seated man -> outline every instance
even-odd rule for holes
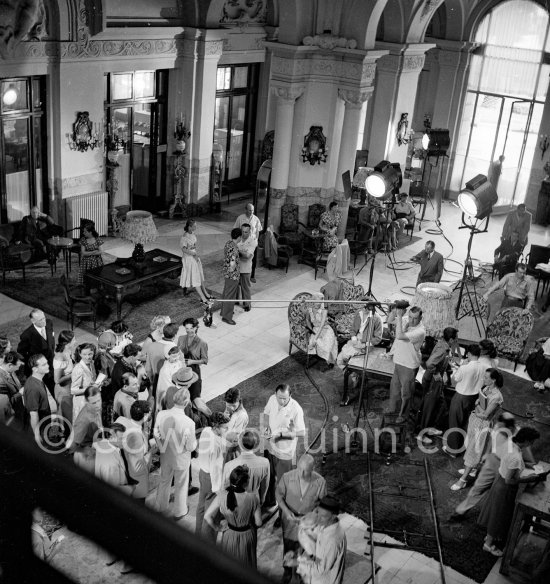
[[[511,236],[514,231],[517,231],[519,235],[519,242],[524,248],[527,243],[529,230],[530,231],[532,216],[526,209],[525,204],[519,204],[516,210],[511,211],[507,216],[504,224],[501,239],[503,241],[511,239]]]
[[[523,247],[519,241],[519,234],[517,231],[513,231],[509,240],[503,240],[500,246],[495,249],[494,256],[494,268],[498,269],[499,278],[503,278],[507,274],[514,272],[517,263]]]
[[[372,312],[366,308],[361,308],[355,314],[352,326],[352,337],[343,347],[337,357],[336,365],[343,370],[349,361],[354,356],[364,354],[368,338],[369,329],[372,316]],[[381,318],[378,314],[374,313],[374,318],[372,324],[372,334],[369,345],[374,346],[381,343],[383,331],[383,323]],[[367,302],[372,299],[367,296],[362,299]]]
[[[30,211],[30,215],[23,217],[19,227],[18,233],[14,235],[16,244],[26,243],[32,245],[36,256],[43,257],[46,255],[46,244],[48,239],[55,235],[62,235],[63,231],[62,227],[55,225],[54,220],[49,216],[41,212],[37,206],[33,206]]]
[[[498,289],[504,289],[504,298],[500,308],[513,307],[523,308],[525,303],[525,310],[530,310],[534,303],[534,282],[533,278],[526,276],[526,265],[522,263],[518,263],[515,268],[515,272],[506,275],[495,284],[484,294],[483,298],[487,301],[489,296]]]

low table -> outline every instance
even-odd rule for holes
[[[127,290],[132,287],[158,278],[176,274],[181,271],[182,263],[181,258],[171,253],[158,249],[153,249],[145,254],[145,261],[138,263],[128,260],[124,266],[119,263],[113,263],[88,271],[85,276],[89,286],[113,292],[116,298],[117,320],[121,320],[121,312],[122,300]]]
[[[366,368],[364,370],[367,384],[369,379],[376,379],[386,381],[391,380],[395,367],[392,358],[383,357],[386,353],[385,348],[376,347],[372,347],[369,352]],[[349,376],[353,371],[358,372],[362,372],[364,363],[364,354],[351,358],[344,371],[344,386],[342,400],[343,403],[348,402],[348,390]]]

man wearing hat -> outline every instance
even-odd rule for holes
[[[191,453],[197,446],[195,434],[195,423],[184,412],[190,401],[189,389],[182,388],[177,390],[173,396],[173,407],[158,413],[154,429],[154,435],[160,450],[160,480],[156,496],[156,507],[159,511],[167,513],[169,505],[170,490],[173,479],[175,488],[174,499],[173,517],[177,521],[183,518],[188,512],[187,502],[190,474]]]
[[[343,581],[347,543],[345,534],[339,522],[338,515],[340,511],[340,501],[330,494],[322,498],[317,509],[317,523],[316,528],[318,532],[315,547],[315,553],[311,556],[305,553],[301,554],[296,561],[298,567],[297,571],[309,584],[341,584]]]

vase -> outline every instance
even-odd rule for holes
[[[107,153],[107,157],[110,162],[112,163],[116,163],[118,159],[119,155],[119,151],[117,150],[109,150]]]
[[[179,152],[184,152],[186,148],[186,144],[184,140],[177,140],[176,143],[176,151]]]
[[[145,254],[144,249],[142,244],[138,243],[137,243],[133,251],[132,256],[132,260],[137,263],[142,263],[145,259]]]

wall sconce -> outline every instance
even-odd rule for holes
[[[308,161],[310,165],[320,164],[321,162],[325,163],[328,155],[328,148],[326,145],[326,138],[322,131],[322,126],[311,126],[309,132],[305,137],[301,155],[304,163]]]
[[[85,152],[89,149],[92,150],[101,144],[100,135],[100,124],[93,124],[89,118],[89,111],[77,112],[77,118],[73,126],[73,131],[69,138],[69,148],[74,151]]]
[[[548,136],[547,135],[543,135],[541,134],[539,142],[539,147],[541,151],[541,161],[544,157],[545,153],[549,146]]]

